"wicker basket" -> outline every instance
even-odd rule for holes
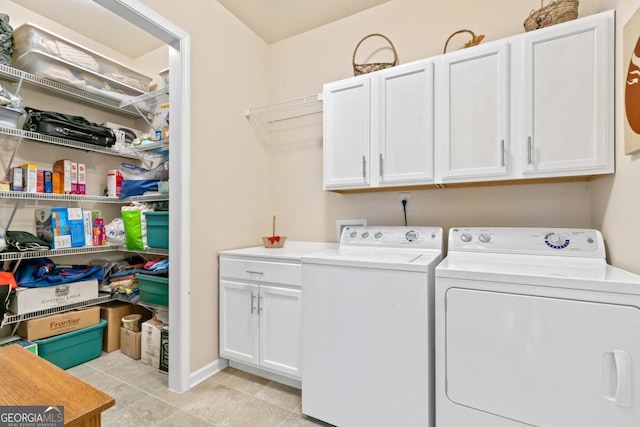
[[[446,53],[448,44],[451,39],[458,34],[464,33],[468,33],[472,36],[470,40],[464,44],[464,48],[466,48],[478,45],[484,38],[485,36],[481,34],[477,35],[472,31],[467,29],[463,29],[457,31],[450,35],[446,41],[444,46],[443,53]]]
[[[370,34],[361,39],[357,45],[353,53],[352,62],[354,73],[355,76],[381,70],[395,66],[398,64],[398,56],[395,47],[389,38],[381,34],[375,33],[374,34]],[[389,44],[394,55],[394,59],[393,62],[383,62],[375,63],[357,64],[355,61],[356,57],[356,53],[361,44],[367,39],[374,36],[381,37],[385,39]]]
[[[550,26],[572,20],[578,18],[578,0],[558,0],[551,2],[547,5],[537,10],[532,10],[527,18],[524,22],[524,27],[526,31],[530,31]]]

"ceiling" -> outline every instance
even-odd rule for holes
[[[164,43],[94,2],[89,0],[12,0],[12,2],[41,15],[70,29],[134,59],[164,45]]]
[[[302,33],[321,26],[341,19],[386,2],[390,0],[218,0],[221,4],[265,41],[270,44]]]
[[[229,11],[266,42],[270,44],[338,20],[389,1],[390,0],[217,0]],[[119,52],[133,59],[137,58],[164,45],[161,41],[90,0],[11,0],[15,3]]]

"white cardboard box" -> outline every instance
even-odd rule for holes
[[[16,288],[10,299],[9,312],[16,314],[22,314],[66,305],[85,301],[98,298],[98,281],[95,279],[85,281],[69,283],[60,285],[35,288]]]
[[[160,360],[161,330],[164,325],[163,323],[151,319],[141,323],[141,362],[149,365],[155,368],[159,368]]]

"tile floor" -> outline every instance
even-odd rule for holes
[[[284,427],[299,426],[330,426],[302,415],[300,390],[287,386],[231,368],[227,368],[183,394],[168,391],[166,375],[151,367],[115,351],[68,370],[71,374],[116,398],[116,405],[102,414],[102,426],[107,427],[173,426],[178,427],[220,426],[280,426]]]

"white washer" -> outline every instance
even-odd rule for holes
[[[439,427],[513,427],[522,426],[637,427],[640,422],[640,277],[606,264],[603,238],[598,230],[522,228],[452,228],[449,234],[447,258],[436,268],[436,422]]]
[[[302,413],[337,426],[359,427],[390,426],[433,426],[433,379],[434,359],[433,355],[434,325],[433,305],[435,268],[442,258],[442,229],[434,227],[346,227],[343,231],[340,245],[337,249],[302,257]]]

